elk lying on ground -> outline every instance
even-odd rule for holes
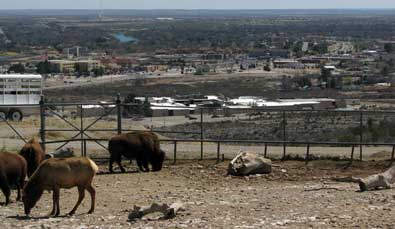
[[[25,159],[26,160],[28,169],[27,170],[28,177],[30,177],[42,162],[45,158],[45,154],[39,142],[34,138],[24,145],[25,146],[21,149],[20,153]]]
[[[59,205],[59,193],[61,188],[69,189],[77,186],[79,194],[78,200],[74,208],[70,211],[69,215],[73,215],[85,196],[85,189],[91,194],[91,207],[88,213],[89,214],[94,212],[95,204],[95,190],[92,185],[93,178],[98,170],[97,165],[90,159],[82,157],[75,157],[66,159],[52,158],[44,161],[34,173],[27,183],[24,188],[22,197],[24,205],[25,214],[29,215],[31,210],[40,198],[44,190],[53,191],[53,208],[50,215],[57,216],[60,214]]]
[[[109,142],[110,161],[109,165],[109,169],[112,174],[113,170],[112,164],[116,161],[122,172],[126,170],[122,167],[121,162],[122,156],[131,159],[136,159],[138,165],[140,170],[147,172],[150,170],[148,164],[149,162],[152,166],[152,171],[160,171],[162,168],[163,162],[165,158],[165,152],[160,149],[160,144],[158,136],[151,132],[143,131],[138,131],[134,132],[126,133],[114,136]]]
[[[14,184],[17,188],[17,201],[21,200],[20,199],[20,191],[23,187],[27,171],[27,164],[24,158],[18,154],[3,152],[0,155],[0,187],[5,196],[6,200],[5,205],[9,204],[11,191],[10,186]]]

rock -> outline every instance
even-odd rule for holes
[[[252,152],[243,152],[241,151],[230,163],[228,169],[228,174],[238,176],[244,176],[258,174],[268,174],[272,172],[272,163],[270,159],[267,159],[260,155],[256,153]]]
[[[73,157],[75,156],[73,148],[65,148],[67,149],[61,148],[63,149],[60,149],[56,151],[51,153],[47,153],[46,155],[46,159],[51,158],[64,158]]]

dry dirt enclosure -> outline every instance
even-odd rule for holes
[[[395,226],[393,220],[395,205],[395,190],[382,190],[360,193],[356,184],[334,182],[329,178],[350,175],[363,177],[384,170],[388,164],[383,162],[357,162],[350,168],[344,169],[345,162],[315,161],[306,166],[301,162],[275,162],[277,166],[271,175],[252,176],[243,178],[226,176],[227,161],[217,165],[212,161],[181,161],[176,165],[168,165],[159,173],[145,173],[107,174],[107,165],[101,165],[102,174],[97,175],[94,181],[97,192],[97,207],[95,213],[91,215],[84,214],[88,211],[90,200],[88,193],[74,217],[63,216],[56,218],[43,217],[50,212],[52,198],[50,193],[45,193],[29,219],[23,217],[23,207],[21,203],[13,203],[8,206],[1,206],[0,215],[2,228],[167,228],[300,228],[313,227],[317,228],[352,227],[386,228]],[[175,218],[168,220],[156,220],[157,215],[150,215],[143,219],[128,223],[127,217],[129,211],[135,205],[148,205],[155,201],[166,203],[180,201],[185,204],[185,211],[179,213]],[[77,201],[77,190],[61,190],[61,214],[67,213]],[[135,171],[137,167],[129,166],[129,171]]]

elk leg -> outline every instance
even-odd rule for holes
[[[140,170],[140,171],[144,172],[148,172],[149,170],[148,164],[148,160],[144,155],[140,155],[143,153],[140,153],[138,157],[136,159],[138,166]]]
[[[113,166],[114,160],[112,155],[110,156],[109,165],[109,169],[110,173],[113,173]]]
[[[60,212],[59,202],[60,194],[60,189],[58,187],[54,187],[53,190],[53,209],[51,213],[51,215],[55,216],[59,216]]]
[[[5,203],[7,206],[10,202],[10,193],[11,195],[10,187],[9,187],[7,179],[3,171],[2,173],[1,171],[0,176],[0,188],[3,193],[5,195],[6,201]]]
[[[8,205],[10,202],[10,197],[11,193],[10,188],[8,185],[8,183],[3,183],[5,184],[1,184],[1,189],[3,193],[5,196],[6,200],[5,205]]]
[[[143,156],[143,167],[145,168],[145,172],[149,172],[150,170],[149,166],[149,162],[150,158],[145,154]]]
[[[123,167],[121,163],[121,159],[119,159],[118,158],[117,163],[122,173],[125,173],[126,171]]]
[[[148,172],[150,171],[148,163],[148,161],[145,157],[143,161],[143,166],[145,170],[143,171]]]
[[[143,169],[142,162],[141,158],[136,158],[136,161],[140,171],[145,171]]]
[[[91,184],[87,187],[87,191],[90,193],[91,197],[91,207],[89,211],[88,210],[88,214],[90,214],[94,212],[95,206],[95,198],[96,192],[92,185]]]
[[[53,206],[51,211],[49,215],[50,216],[54,216],[56,211],[56,199],[55,192],[53,189]]]
[[[21,176],[19,181],[17,185],[17,201],[20,201],[21,199],[21,188],[22,190],[25,184],[25,177],[23,177]]]
[[[21,187],[22,187],[20,183],[19,183],[15,186],[17,186],[17,196],[16,201],[20,201],[21,197]]]
[[[76,204],[73,209],[69,212],[69,215],[73,215],[81,203],[85,196],[85,188],[81,186],[78,186],[78,190],[79,194],[78,200]]]

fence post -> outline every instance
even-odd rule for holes
[[[217,145],[217,163],[221,162],[220,161],[220,143],[218,140]]]
[[[84,106],[80,105],[80,130],[81,146],[81,156],[84,156],[85,152],[84,151],[84,136],[83,115],[83,107]]]
[[[118,134],[121,134],[122,132],[122,109],[121,104],[120,95],[118,92],[116,101],[117,111],[117,130]]]
[[[282,114],[283,118],[282,120],[283,126],[283,157],[282,159],[284,160],[286,156],[286,113],[284,109],[283,111],[283,116]]]
[[[86,151],[87,147],[87,142],[84,138],[84,157],[87,157],[87,149]]]
[[[391,159],[390,166],[392,166],[394,159],[395,149],[395,145],[393,145],[392,150]]]
[[[354,157],[354,153],[355,145],[352,145],[352,148],[350,162],[350,166],[352,164]]]
[[[305,162],[306,166],[308,164],[310,156],[310,144],[307,144],[307,148]]]
[[[203,142],[204,136],[203,121],[203,110],[204,109],[200,108],[200,133],[201,147],[200,151],[201,149],[201,156],[200,160],[203,160]]]
[[[46,139],[46,134],[45,127],[46,129],[45,120],[45,111],[44,96],[41,96],[40,103],[39,101],[40,109],[40,129],[41,145],[45,153],[46,149],[46,143],[45,145]]]
[[[360,148],[359,146],[360,150],[360,161],[362,161],[363,151],[363,146],[362,148],[363,140],[363,113],[361,110],[360,115]]]
[[[264,157],[267,158],[267,151],[268,147],[266,142],[264,148]]]
[[[173,154],[174,152],[173,160],[173,164],[176,164],[177,152],[177,142],[175,139],[174,144],[174,150]]]

